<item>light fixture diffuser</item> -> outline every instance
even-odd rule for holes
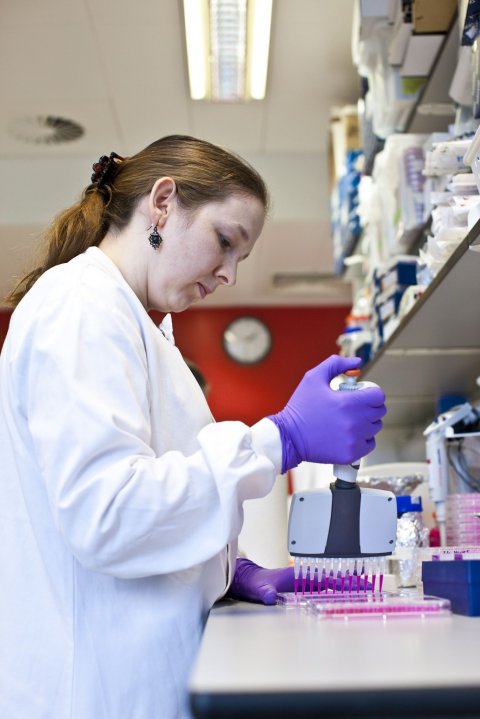
[[[240,102],[252,99],[260,100],[264,98],[266,89],[272,8],[272,0],[184,0],[184,11],[190,92],[192,99],[199,99],[223,102]]]
[[[272,0],[254,0],[249,3],[249,29],[248,33],[249,41],[247,46],[248,56],[247,60],[249,93],[251,98],[259,100],[265,98],[267,79],[268,63],[270,40],[271,17],[272,13]]]
[[[186,38],[188,70],[191,97],[195,100],[205,99],[209,91],[208,60],[210,50],[209,45],[209,23],[208,0],[184,0],[184,15]]]

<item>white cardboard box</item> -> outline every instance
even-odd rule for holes
[[[422,77],[429,76],[436,58],[446,35],[442,34],[416,35],[412,34],[409,39],[400,73],[402,77]]]

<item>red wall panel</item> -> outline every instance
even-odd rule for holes
[[[336,339],[343,330],[345,318],[349,313],[350,306],[318,307],[272,308],[264,307],[193,309],[173,316],[173,326],[176,343],[183,355],[196,363],[204,374],[210,387],[209,403],[216,421],[235,419],[251,424],[263,417],[282,408],[305,371],[338,350]],[[251,366],[239,365],[228,358],[223,349],[222,336],[224,329],[232,319],[245,314],[253,315],[265,321],[271,330],[274,344],[269,355],[261,363]],[[161,315],[151,314],[156,322],[161,321]]]

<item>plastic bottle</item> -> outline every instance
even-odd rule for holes
[[[402,587],[415,587],[419,581],[417,570],[416,548],[428,546],[428,539],[429,533],[423,522],[422,509],[422,501],[420,496],[401,495],[397,497],[397,527],[396,548],[394,556],[395,560],[395,573],[397,577],[397,586]]]

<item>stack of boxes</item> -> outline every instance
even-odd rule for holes
[[[375,268],[373,272],[373,286],[374,290],[373,301],[373,309],[371,321],[372,337],[372,349],[373,355],[386,342],[396,328],[400,320],[399,312],[402,299],[407,288],[419,286],[417,272],[419,265],[419,259],[415,256],[406,255],[393,257],[391,261]]]
[[[361,76],[367,80],[368,88],[365,98],[366,111],[371,118],[373,134],[383,140],[392,133],[406,131],[412,111],[420,99],[436,61],[443,47],[457,12],[457,0],[359,0],[352,42],[352,56]],[[450,121],[444,113],[445,124]],[[446,115],[450,114],[451,108],[447,108]]]
[[[404,78],[413,77],[426,77],[430,75],[434,63],[445,37],[451,26],[457,11],[457,0],[412,0],[408,2],[397,3],[397,14],[390,49],[389,60],[391,65],[399,68],[400,77]]]

